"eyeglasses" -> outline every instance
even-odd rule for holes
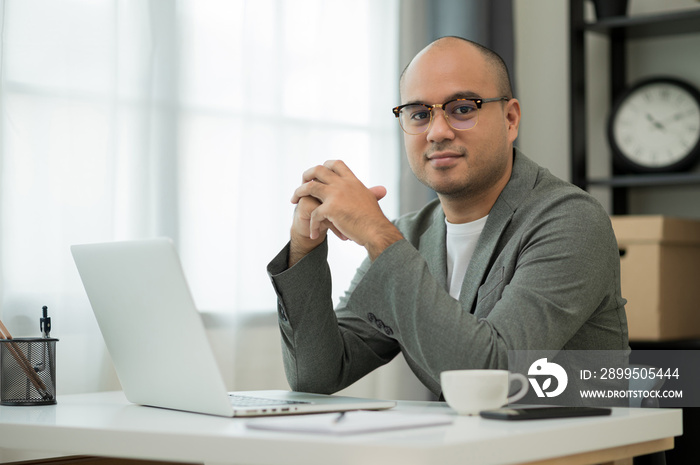
[[[398,106],[392,109],[393,113],[399,120],[400,125],[404,132],[410,135],[417,135],[426,132],[430,127],[433,120],[434,109],[441,108],[444,110],[444,115],[449,126],[456,130],[469,130],[476,126],[478,122],[478,117],[482,104],[486,103],[502,101],[509,101],[510,99],[506,97],[483,99],[478,98],[474,99],[466,99],[460,98],[451,100],[442,104],[427,105],[425,104],[407,104]]]

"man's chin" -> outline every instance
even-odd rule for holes
[[[456,182],[448,183],[445,182],[441,183],[434,183],[428,186],[436,192],[440,196],[450,198],[457,198],[467,196],[469,192],[469,187],[464,182],[460,183]]]

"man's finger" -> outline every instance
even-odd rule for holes
[[[339,160],[329,160],[323,163],[324,167],[340,176],[350,175],[354,176],[354,174],[347,166],[343,161]]]
[[[315,208],[316,208],[322,204],[316,199],[310,196],[306,196],[299,199],[296,205],[295,209],[295,213],[301,218],[308,219]]]
[[[310,218],[309,228],[310,232],[310,239],[317,239],[324,230],[323,226],[333,224],[325,217],[325,211],[323,203],[311,213]]]
[[[295,190],[291,200],[292,203],[295,204],[303,197],[311,196],[323,202],[323,195],[327,187],[326,185],[321,182],[312,180],[303,184]]]
[[[312,180],[316,180],[323,183],[327,183],[331,181],[333,177],[338,176],[334,171],[323,165],[318,165],[313,167],[306,170],[302,175],[302,182],[304,183],[308,182]]]
[[[376,186],[369,188],[369,189],[375,196],[378,201],[385,197],[387,193],[387,189],[383,186]]]

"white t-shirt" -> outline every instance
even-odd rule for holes
[[[476,247],[479,238],[488,217],[487,216],[472,222],[461,224],[453,224],[445,220],[447,230],[446,239],[447,261],[447,278],[449,285],[449,293],[454,299],[459,299],[462,285],[468,266]]]

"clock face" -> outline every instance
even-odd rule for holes
[[[623,163],[639,171],[663,171],[668,169],[679,168],[679,164],[687,165],[700,151],[700,98],[695,90],[684,84],[672,80],[656,79],[635,87],[621,100],[613,114],[610,129],[611,142],[618,158],[622,159]]]

